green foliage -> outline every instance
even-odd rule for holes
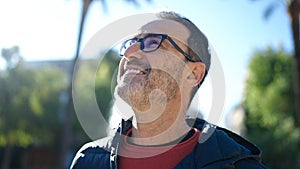
[[[9,69],[5,72],[1,72],[0,79],[1,90],[0,101],[0,146],[11,145],[25,147],[32,144],[48,144],[54,142],[58,131],[58,113],[59,102],[58,98],[60,91],[64,88],[65,84],[62,80],[62,72],[54,69],[35,71],[23,68],[21,63],[16,66],[16,67]]]
[[[299,151],[300,130],[295,125],[294,115],[295,111],[293,89],[293,58],[287,53],[281,49],[277,51],[270,48],[264,51],[257,51],[251,60],[248,69],[248,75],[246,81],[244,100],[244,106],[246,110],[247,120],[246,118],[247,137],[259,145],[263,151],[263,161],[271,168],[277,169],[290,168],[296,168],[297,155]]]
[[[108,119],[110,115],[110,110],[112,105],[111,103],[115,86],[116,86],[116,80],[114,76],[117,71],[118,65],[120,58],[117,52],[113,51],[109,51],[105,56],[100,65],[97,73],[96,84],[96,91],[97,101],[99,105],[100,109],[106,120],[108,120]]]
[[[81,60],[80,64],[74,84],[75,86],[77,102],[76,103],[76,110],[77,116],[82,124],[83,129],[88,133],[92,140],[106,136],[106,131],[108,119],[109,119],[112,105],[112,97],[113,91],[115,84],[115,80],[113,76],[117,69],[120,58],[117,52],[112,50],[104,55],[98,57],[104,57],[96,61],[94,59],[90,60]],[[92,108],[91,103],[94,97],[96,98],[95,102],[96,102],[99,109],[102,114],[100,115]]]
[[[63,112],[66,105],[61,102],[62,95],[67,89],[69,81],[67,77],[67,73],[60,69],[52,66],[48,66],[31,69],[32,68],[25,68],[21,60],[18,64],[0,72],[0,148],[7,147],[21,147],[36,146],[51,147],[58,151],[61,145],[63,118],[72,118],[72,144],[73,150],[77,150],[85,142],[90,140],[75,117],[76,113],[72,112],[69,117],[65,117]],[[89,109],[89,104],[84,98],[88,98],[96,94],[97,103],[107,122],[110,115],[111,102],[113,90],[115,83],[113,76],[116,71],[120,58],[115,51],[109,51],[99,65],[92,60],[83,61],[82,67],[84,71],[78,72],[80,78],[76,79],[81,90],[80,95],[83,99],[81,103],[85,109]],[[106,135],[106,123],[99,122],[95,116],[85,116],[90,124],[90,130],[95,131],[95,135],[102,137]],[[90,91],[90,83],[86,83],[88,78],[94,79],[95,86],[95,90]],[[94,124],[98,124],[97,129]]]

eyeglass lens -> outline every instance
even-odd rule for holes
[[[126,50],[131,46],[138,42],[141,42],[140,47],[142,51],[146,52],[150,52],[155,50],[158,49],[162,42],[163,38],[163,36],[161,35],[149,35],[143,38],[134,38],[126,40],[122,45],[122,46],[120,50],[120,55],[123,56]]]

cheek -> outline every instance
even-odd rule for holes
[[[149,84],[151,87],[149,88],[167,88],[167,86],[178,86],[178,85],[181,81],[180,76],[181,78],[181,74],[177,72],[180,72],[178,71],[172,70],[172,68],[168,67],[162,70],[160,69],[154,69],[148,79],[149,79]]]
[[[170,67],[175,66],[173,65],[177,64],[179,58],[170,51],[164,50],[158,50],[154,52],[153,53],[153,54],[148,57],[148,61],[151,66],[151,68],[156,69],[162,70],[166,70],[166,71],[170,69]]]

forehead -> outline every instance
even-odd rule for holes
[[[182,24],[178,22],[171,20],[163,19],[159,19],[161,20],[156,20],[148,23],[141,27],[139,31],[140,34],[156,33],[161,34],[166,34],[179,40],[184,43],[186,43],[188,38],[190,34],[190,31]]]

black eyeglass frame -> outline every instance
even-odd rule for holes
[[[121,47],[120,49],[120,56],[124,56],[121,52],[124,48],[125,51],[127,49],[124,47],[127,42],[130,41],[134,40],[136,44],[138,42],[140,42],[141,43],[140,48],[143,52],[151,52],[156,51],[160,47],[162,43],[165,39],[169,40],[169,41],[177,51],[179,51],[186,59],[187,60],[191,62],[198,62],[194,60],[186,53],[181,49],[171,37],[166,34],[156,34],[150,33],[152,34],[147,34],[145,37],[141,38],[132,38],[128,39],[123,42]],[[160,36],[162,37],[160,42],[157,46],[157,47],[152,50],[144,50],[144,40],[151,36]],[[198,58],[200,61],[199,62],[203,62],[201,60],[202,59]],[[131,47],[133,45],[132,43]]]

